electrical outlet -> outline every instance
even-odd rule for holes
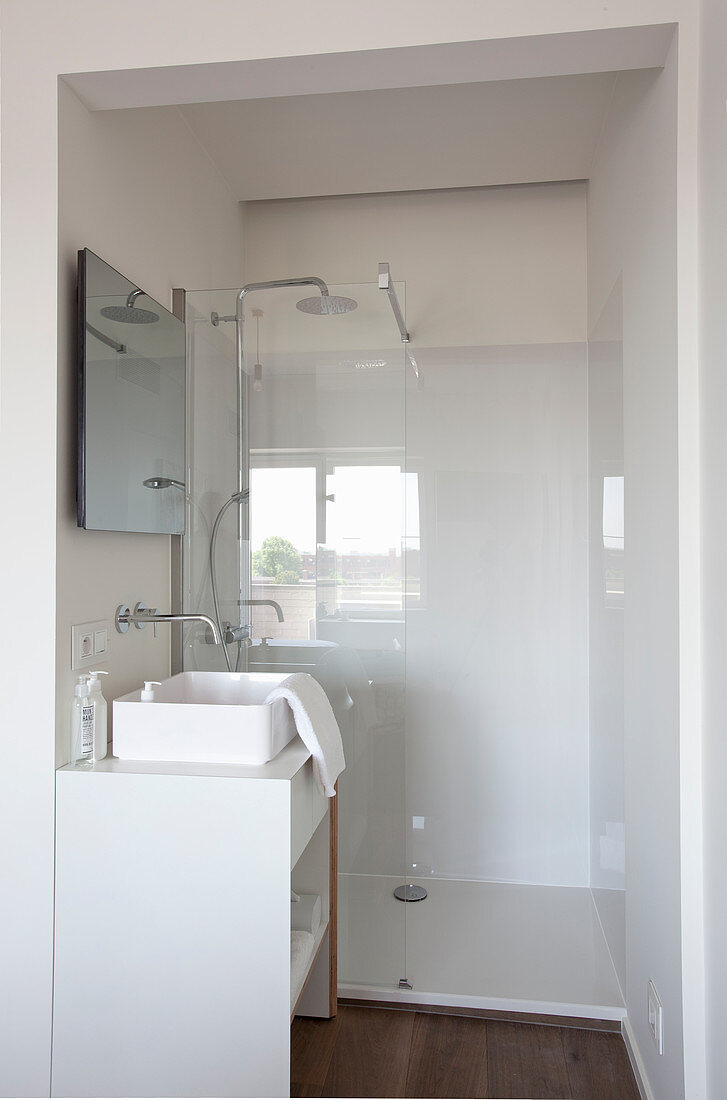
[[[98,658],[107,659],[111,646],[111,621],[98,621],[89,623],[80,624],[72,626],[72,650],[71,669],[76,669],[93,666]]]
[[[650,1029],[659,1055],[663,1055],[663,1011],[661,1002],[654,985],[650,979],[648,985],[648,1020]]]

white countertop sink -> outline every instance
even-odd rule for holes
[[[270,691],[285,679],[289,673],[237,673],[196,671],[182,673],[168,679],[155,689],[155,701],[142,703],[140,689],[113,701],[113,754],[121,760],[162,761],[256,765],[269,762],[297,735],[290,708],[283,699],[267,705],[264,701]]]

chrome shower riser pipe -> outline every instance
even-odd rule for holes
[[[248,410],[249,382],[244,367],[244,333],[241,300],[238,295],[238,314],[236,326],[237,394],[237,441],[238,445],[237,466],[237,493],[241,494],[238,512],[239,569],[238,599],[242,608],[242,601],[251,595],[251,565],[249,549],[249,449]],[[238,665],[243,661],[244,667],[237,671],[247,671],[247,654],[238,651]],[[247,492],[247,499],[241,495]]]
[[[248,292],[311,285],[318,288],[322,296],[329,296],[328,285],[321,279],[312,275],[294,278],[248,283],[238,291],[236,301],[236,335],[238,467],[237,492],[240,496],[240,506],[238,511],[239,565],[239,607],[245,606],[251,595],[251,556],[249,552],[249,499],[243,501],[243,494],[249,493],[249,436],[248,407],[249,381],[244,368],[244,320],[243,301]],[[246,652],[239,655],[246,665],[247,656]],[[217,322],[228,319],[218,317]]]

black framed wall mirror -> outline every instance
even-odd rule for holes
[[[96,530],[183,534],[185,521],[186,340],[184,323],[87,248],[78,252],[78,465],[77,520],[79,527]]]

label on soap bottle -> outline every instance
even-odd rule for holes
[[[95,718],[95,703],[91,702],[82,706],[81,711],[81,751],[83,756],[92,755],[94,746]]]

